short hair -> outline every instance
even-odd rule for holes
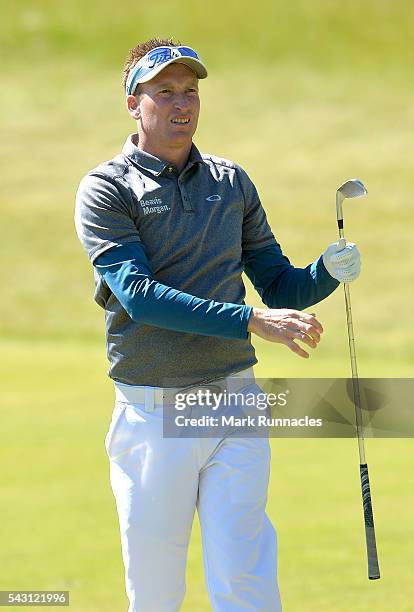
[[[171,38],[166,39],[158,38],[153,38],[145,42],[140,43],[133,48],[129,50],[123,69],[122,84],[124,91],[129,74],[131,70],[138,62],[144,56],[153,49],[162,46],[168,46],[172,47],[181,45],[180,41],[175,41]],[[138,84],[135,93],[136,93],[139,86]]]

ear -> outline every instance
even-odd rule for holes
[[[126,99],[126,103],[127,109],[129,113],[135,120],[139,120],[141,115],[140,113],[139,96],[129,95],[128,95]]]

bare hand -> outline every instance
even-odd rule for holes
[[[323,331],[322,326],[313,314],[309,314],[301,311],[290,309],[259,309],[253,308],[248,325],[247,330],[269,341],[284,344],[301,357],[308,358],[309,354],[296,343],[295,340],[300,340],[313,349],[316,348],[320,340],[320,335]]]

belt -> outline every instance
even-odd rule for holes
[[[144,404],[147,411],[153,410],[156,405],[173,404],[178,393],[186,395],[190,393],[195,393],[199,390],[205,390],[209,389],[212,393],[218,393],[226,391],[233,394],[254,381],[253,367],[251,367],[240,372],[228,376],[224,378],[210,381],[202,382],[189,387],[177,387],[173,388],[167,387],[136,386],[115,382],[115,393],[116,401],[141,404]]]

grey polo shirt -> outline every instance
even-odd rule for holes
[[[178,174],[172,165],[139,150],[134,143],[135,136],[129,136],[121,154],[92,170],[82,180],[77,194],[75,220],[78,235],[93,264],[102,253],[115,246],[136,243],[144,248],[154,280],[201,298],[236,304],[244,304],[245,288],[242,279],[242,252],[276,244],[254,185],[241,167],[227,160],[200,153],[193,144],[186,167]],[[125,384],[160,386],[178,386],[222,377],[249,367],[258,362],[249,335],[232,339],[179,332],[138,323],[131,319],[95,269],[95,299],[106,311],[107,352],[110,363],[109,376]]]

